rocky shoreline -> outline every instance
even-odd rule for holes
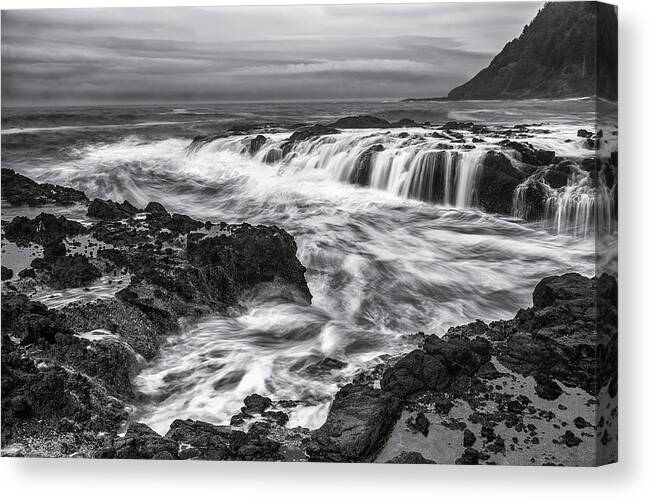
[[[164,437],[131,418],[135,397],[131,381],[146,360],[152,360],[165,338],[178,332],[180,322],[239,309],[241,295],[263,286],[285,300],[309,304],[311,296],[292,236],[279,227],[204,223],[181,214],[170,214],[161,204],[153,202],[141,209],[128,203],[86,198],[84,193],[69,188],[37,183],[8,169],[2,169],[2,198],[13,206],[42,206],[45,212],[33,218],[19,216],[3,224],[3,261],[6,242],[32,258],[24,269],[2,268],[2,454],[10,456],[69,456],[109,458],[253,460],[419,463],[450,463],[575,464],[577,451],[591,466],[616,460],[617,330],[617,281],[607,274],[591,279],[575,274],[546,278],[534,289],[532,308],[519,311],[513,319],[486,324],[480,321],[450,329],[443,338],[419,334],[419,348],[358,375],[336,393],[325,424],[318,429],[288,428],[286,410],[297,402],[272,400],[257,394],[249,395],[228,426],[190,420],[175,420]],[[51,309],[34,299],[40,289],[83,290],[102,279],[110,293]],[[49,206],[87,205],[86,219],[80,222],[46,212]],[[314,370],[337,368],[339,361],[325,358]],[[327,127],[319,130],[301,129],[302,134],[336,133]],[[581,401],[581,408],[569,408],[566,399]]]

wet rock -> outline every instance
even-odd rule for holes
[[[330,373],[332,371],[336,370],[340,370],[346,367],[347,363],[339,360],[327,357],[314,364],[310,365],[306,368],[306,372],[313,376]]]
[[[9,280],[13,277],[14,273],[13,270],[10,269],[4,266],[1,266],[1,280],[4,281]]]
[[[11,335],[19,339],[22,345],[28,345],[42,342],[53,343],[57,333],[69,334],[73,333],[60,322],[55,311],[49,309],[40,302],[32,301],[25,295],[12,293],[8,294],[4,293],[2,297],[2,333]]]
[[[587,130],[583,129],[579,129],[577,132],[577,137],[584,138],[588,138],[593,136],[594,134],[591,132]]]
[[[492,213],[511,214],[514,189],[524,180],[524,175],[512,165],[508,158],[504,154],[490,151],[484,156],[481,169],[481,173],[477,187],[477,200],[479,205],[485,210]]]
[[[390,123],[391,127],[415,127],[419,126],[419,124],[413,120],[408,118],[404,118],[394,122]]]
[[[249,155],[254,156],[262,147],[267,142],[267,138],[263,135],[258,135],[252,139],[249,144]]]
[[[95,198],[88,207],[87,216],[104,220],[119,220],[131,217],[140,212],[141,211],[128,202],[118,203],[111,200],[103,200]]]
[[[285,412],[279,411],[264,411],[260,414],[264,417],[269,421],[276,424],[276,425],[283,426],[289,421],[289,416]]]
[[[16,217],[10,222],[4,226],[4,236],[7,240],[22,246],[26,246],[33,243],[44,245],[70,237],[85,233],[86,229],[83,225],[77,222],[69,220],[62,216],[58,217],[51,214],[43,213],[32,219],[21,216]]]
[[[454,378],[449,371],[442,356],[432,356],[421,350],[414,350],[399,360],[394,366],[387,369],[382,377],[381,386],[384,391],[391,393],[398,397],[402,398],[421,390],[429,390],[437,392],[445,390]]]
[[[104,388],[85,375],[70,369],[57,366],[42,366],[37,368],[34,362],[27,357],[23,347],[12,348],[10,341],[5,335],[2,340],[2,434],[3,446],[22,436],[26,431],[30,440],[33,433],[24,425],[28,422],[39,422],[37,434],[68,429],[72,423],[76,429],[97,432],[115,432],[126,419],[128,414],[123,403],[118,399],[108,394]]]
[[[261,396],[257,394],[253,394],[248,396],[244,399],[244,404],[248,412],[261,413],[265,410],[270,407],[272,403],[270,398]]]
[[[432,460],[425,459],[421,453],[417,452],[403,451],[397,456],[393,458],[386,462],[392,464],[436,464],[436,462]]]
[[[324,425],[313,433],[312,440],[307,450],[310,461],[358,462],[371,460],[379,450],[395,423],[400,413],[400,405],[396,399],[380,390],[363,385],[348,384],[340,389],[336,395]]]
[[[503,374],[499,372],[490,360],[479,367],[476,373],[477,377],[489,380],[493,380],[499,378],[503,376]]]
[[[74,303],[64,307],[59,311],[58,318],[62,325],[78,333],[82,333],[97,330],[106,330],[118,336],[136,352],[146,359],[153,358],[164,338],[165,331],[160,331],[140,309],[114,298],[110,298],[87,302],[82,304]]]
[[[280,444],[268,437],[270,428],[261,423],[254,423],[247,433],[224,426],[217,426],[203,422],[190,420],[175,420],[165,437],[183,445],[185,449],[179,452],[179,458],[185,459],[189,458],[207,460],[273,460],[282,460],[283,456],[279,452]]]
[[[512,149],[518,152],[521,160],[525,163],[536,166],[543,166],[552,163],[555,157],[555,152],[549,150],[537,149],[529,144],[509,140],[505,140],[499,143],[502,146],[506,148]]]
[[[462,456],[455,460],[455,465],[479,465],[480,453],[476,449],[472,448],[465,448],[463,452]]]
[[[350,183],[364,186],[369,184],[370,180],[370,175],[373,159],[376,153],[384,151],[384,146],[380,144],[372,146],[358,156],[355,161],[349,181]]]
[[[113,439],[109,446],[102,448],[95,456],[95,458],[138,459],[176,459],[179,447],[176,442],[159,435],[149,427],[142,423],[131,423],[124,437]]]
[[[283,153],[280,149],[272,148],[267,150],[262,160],[264,163],[271,164],[275,163],[279,161],[284,157]]]
[[[65,206],[77,203],[85,203],[89,201],[83,192],[70,188],[48,183],[38,183],[8,168],[1,168],[1,187],[2,199],[15,206],[25,205],[35,207],[50,204],[61,205]]]
[[[469,130],[473,128],[473,122],[466,122],[450,121],[442,125],[441,129],[446,130]]]
[[[329,125],[331,127],[342,129],[373,128],[390,128],[391,123],[381,118],[367,115],[359,115],[357,116],[353,116],[342,118]]]

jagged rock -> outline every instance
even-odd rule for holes
[[[367,115],[361,115],[357,116],[353,116],[341,118],[328,126],[330,127],[347,129],[368,128],[387,128],[391,127],[391,123],[381,118]]]
[[[70,330],[65,327],[58,319],[56,312],[49,309],[40,302],[32,301],[25,295],[12,293],[2,295],[2,333],[11,335],[19,339],[22,345],[27,345],[37,343],[41,340],[50,343],[54,342],[55,337],[58,333],[71,334]]]
[[[103,448],[95,454],[95,458],[138,459],[173,459],[177,458],[179,445],[175,441],[162,437],[145,424],[137,422],[130,424],[128,429],[124,437],[113,439],[109,446]]]
[[[86,203],[88,200],[83,192],[70,188],[48,183],[44,183],[40,184],[8,168],[1,168],[1,183],[2,199],[15,206],[25,205],[30,206],[40,206],[49,204],[62,205],[64,206],[76,203]]]
[[[567,430],[563,436],[562,435],[559,441],[564,444],[568,447],[574,447],[580,445],[583,441],[575,435],[572,431],[568,430]]]
[[[506,148],[512,149],[518,152],[522,161],[528,164],[536,166],[542,166],[550,164],[555,158],[555,152],[549,150],[537,149],[528,144],[509,140],[505,140],[498,143],[502,146]]]
[[[336,395],[324,425],[313,433],[312,440],[307,450],[310,461],[358,462],[372,459],[382,445],[400,413],[400,405],[396,399],[380,390],[363,385],[348,384],[340,389]]]
[[[397,456],[393,458],[386,462],[392,464],[436,464],[436,462],[432,460],[425,459],[421,453],[417,452],[413,452],[403,451]]]
[[[490,150],[484,157],[481,169],[480,178],[477,187],[477,197],[479,206],[488,212],[506,214],[510,214],[512,207],[513,193],[515,189],[524,179],[524,175],[512,165],[508,158],[504,155]]]
[[[103,200],[95,198],[88,207],[87,216],[104,220],[119,220],[131,217],[140,212],[141,211],[128,202],[118,203],[111,200]]]
[[[21,216],[16,217],[10,222],[4,226],[4,236],[7,240],[22,246],[26,246],[31,243],[46,245],[70,237],[85,233],[86,229],[83,225],[77,222],[69,220],[62,216],[58,217],[47,213],[42,213],[33,219]]]

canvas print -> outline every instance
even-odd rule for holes
[[[2,363],[2,456],[7,457],[65,457],[120,459],[594,466],[617,461],[617,236],[618,232],[617,11],[613,5],[595,2],[437,3],[419,4],[6,10],[2,12]]]

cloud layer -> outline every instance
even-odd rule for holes
[[[249,7],[13,10],[2,12],[2,97],[5,104],[81,104],[115,102],[180,102],[184,101],[391,98],[443,95],[485,67],[507,41],[517,36],[542,3],[445,3],[433,4]]]

